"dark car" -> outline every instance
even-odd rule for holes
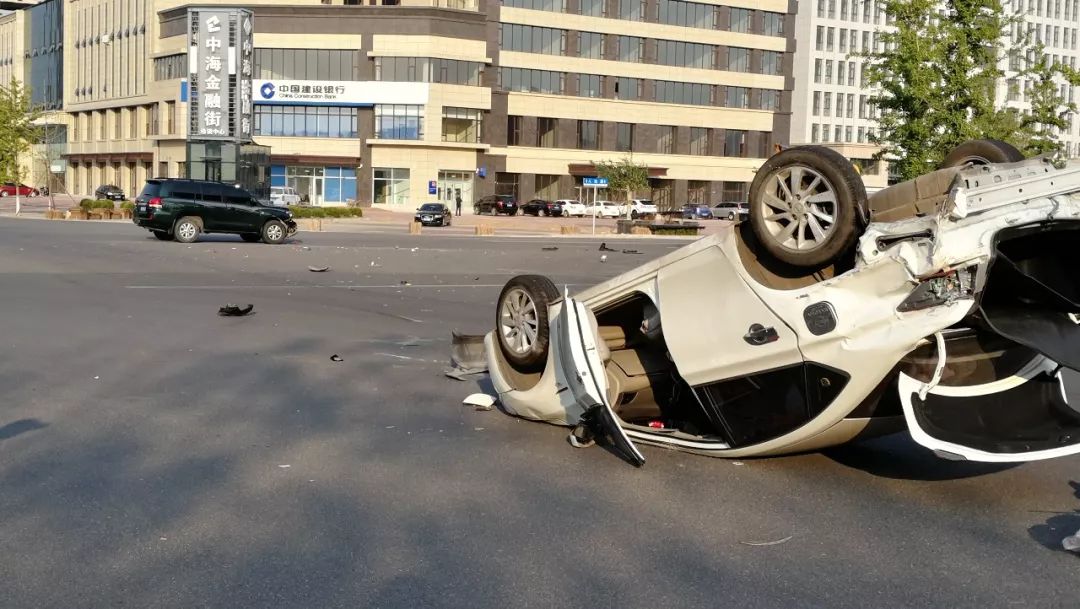
[[[521,210],[523,214],[537,216],[541,215],[545,216],[560,217],[563,212],[561,203],[539,199],[534,199],[521,206]]]
[[[711,219],[713,216],[712,212],[708,206],[704,204],[687,204],[682,209],[682,218],[695,220],[702,219]]]
[[[95,190],[95,198],[99,200],[123,201],[127,199],[122,189],[114,185],[104,185]]]
[[[516,215],[518,206],[513,196],[509,195],[490,195],[482,198],[474,205],[474,214],[486,214],[495,215],[499,214]]]
[[[452,221],[452,213],[450,209],[447,205],[440,203],[427,203],[418,208],[415,217],[415,222],[419,222],[424,226],[450,226]]]
[[[287,209],[262,204],[246,190],[232,185],[209,181],[178,179],[155,179],[148,181],[136,200],[133,222],[140,227],[147,228],[160,240],[174,240],[185,243],[195,242],[201,233],[228,233],[240,235],[245,241],[254,242],[261,240],[270,244],[279,244],[296,232],[296,223]]]

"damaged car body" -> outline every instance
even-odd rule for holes
[[[1080,412],[1066,402],[1061,368],[1080,369],[1080,276],[1068,266],[1080,238],[1080,162],[1058,167],[1044,159],[1019,160],[1009,155],[963,162],[867,196],[846,159],[821,147],[800,147],[776,154],[759,170],[751,190],[750,219],[577,294],[561,292],[543,276],[521,276],[510,280],[499,297],[495,330],[485,336],[485,352],[494,387],[507,413],[606,435],[631,463],[643,465],[642,443],[720,457],[768,456],[815,450],[861,438],[909,430],[914,440],[945,458],[981,461],[1027,461],[1080,453]],[[698,316],[702,307],[724,311],[724,316]]]

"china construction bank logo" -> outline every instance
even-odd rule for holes
[[[276,89],[273,83],[264,83],[260,89],[260,93],[263,99],[272,99],[276,93]]]

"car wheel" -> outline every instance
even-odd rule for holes
[[[178,220],[173,230],[175,240],[181,243],[192,243],[197,240],[201,232],[201,222],[198,218],[190,217],[185,217]]]
[[[555,285],[546,277],[538,275],[523,275],[512,278],[504,287],[497,302],[496,332],[503,355],[512,365],[521,370],[532,370],[542,367],[546,361],[549,344],[548,306],[560,296]]]
[[[736,214],[734,213],[729,213],[728,216],[728,220],[731,221],[735,221],[736,217]]]
[[[1026,158],[1018,149],[1004,141],[989,139],[981,139],[964,142],[949,153],[941,164],[939,168],[959,167],[967,165],[984,165],[998,163],[1009,163],[1022,161]]]
[[[40,195],[39,191],[35,190],[32,190],[30,194],[31,197],[36,197],[40,196]]]
[[[287,236],[287,229],[283,223],[278,220],[269,220],[263,227],[261,232],[262,240],[268,244],[281,244]]]
[[[631,219],[635,220],[639,219],[640,215],[637,211],[632,211],[631,214]]]
[[[757,172],[750,190],[750,222],[753,233],[767,253],[782,262],[800,267],[819,267],[833,262],[855,242],[861,210],[866,210],[867,199],[863,182],[851,163],[838,152],[821,146],[804,146],[786,150],[769,158]]]
[[[258,234],[245,233],[240,235],[243,241],[250,243],[256,243],[260,241],[262,237]]]
[[[156,238],[161,241],[171,241],[174,237],[166,231],[155,230],[151,231]]]

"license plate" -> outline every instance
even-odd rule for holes
[[[423,216],[422,219],[424,221],[432,221],[432,216]]]
[[[147,208],[145,205],[139,205],[138,207],[138,211],[141,212],[145,212]]]

